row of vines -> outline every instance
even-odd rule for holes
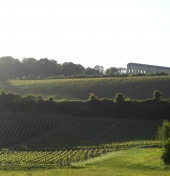
[[[170,98],[170,91],[168,88],[170,85],[170,76],[140,76],[142,77],[137,77],[115,78],[95,78],[79,79],[47,80],[13,80],[6,82],[7,81],[0,82],[0,87],[4,89],[7,92],[11,91],[18,94],[23,95],[30,94],[37,95],[41,94],[44,98],[52,96],[57,100],[61,99],[78,100],[76,99],[83,100],[88,100],[89,93],[93,92],[100,98],[114,98],[116,93],[122,93],[126,96],[136,99],[145,99],[151,97],[154,90],[156,89],[160,90],[163,94],[163,98]]]
[[[109,143],[113,141],[117,142],[133,140],[154,140],[158,126],[162,122],[158,120],[145,120],[113,119],[78,117],[64,116],[50,115],[30,113],[18,113],[2,112],[0,115],[0,147],[8,147],[10,146],[14,147],[18,150],[47,150],[66,149],[70,149],[73,147],[81,145],[81,146],[86,145],[84,146],[99,145],[105,143]]]
[[[65,122],[62,121],[66,121],[67,117],[66,119],[63,115],[61,119],[60,116],[51,115],[45,114],[47,115],[42,114],[28,113],[21,113],[5,112],[1,112],[0,115],[0,146],[6,146],[17,143],[24,140],[31,138],[31,137],[36,135],[41,132],[47,130],[47,129],[57,127],[59,123],[60,125]]]
[[[117,143],[105,144],[98,146],[90,146],[92,147],[83,146],[71,149],[72,150],[66,150],[46,151],[9,151],[5,149],[3,149],[0,153],[0,164],[3,165],[12,164],[16,165],[31,164],[46,164],[65,165],[69,165],[74,162],[82,161],[99,156],[100,156],[105,153],[122,149],[125,149],[133,147],[147,147],[151,146],[151,147],[155,146],[159,147],[161,142],[157,141],[129,141],[131,142]]]

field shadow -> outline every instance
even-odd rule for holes
[[[7,81],[1,81],[0,84],[0,89],[4,89],[2,90],[9,92],[18,93],[19,91],[19,89],[11,84],[9,80],[5,80]]]
[[[82,166],[78,166],[70,165],[70,167],[68,168],[75,169],[82,169],[86,167]]]

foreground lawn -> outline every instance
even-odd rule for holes
[[[124,150],[122,151],[112,152],[102,156],[82,162],[72,164],[70,167],[66,167],[50,169],[50,166],[45,169],[31,169],[17,171],[17,170],[16,166],[15,168],[9,167],[7,171],[4,169],[0,171],[0,175],[3,176],[21,176],[19,175],[28,176],[52,176],[56,175],[63,176],[69,175],[67,176],[137,176],[169,176],[170,174],[170,167],[165,166],[160,158],[162,151],[161,149],[153,148],[134,148],[132,149]],[[22,168],[17,168],[20,169]]]

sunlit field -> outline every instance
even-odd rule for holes
[[[123,93],[127,97],[138,99],[144,99],[152,97],[153,91],[157,89],[163,93],[163,98],[170,98],[170,92],[169,88],[170,82],[170,76],[140,76],[138,77],[127,77],[123,78],[119,77],[113,78],[96,78],[74,79],[65,79],[43,80],[14,80],[0,81],[0,89],[4,89],[7,92],[13,92],[22,95],[30,94],[35,95],[41,95],[45,98],[51,96],[52,96],[57,100],[65,99],[70,100],[87,100],[90,92],[96,94],[100,98],[114,98],[117,92]]]
[[[142,176],[169,176],[170,172],[170,167],[165,166],[160,158],[162,150],[161,148],[132,148],[130,149],[110,152],[101,156],[81,162],[77,162],[73,163],[69,166],[60,166],[62,167],[47,165],[42,167],[36,168],[36,165],[26,169],[22,166],[6,166],[6,168],[1,165],[0,175],[5,176],[16,176],[20,175],[27,176],[51,176],[58,175],[63,176],[67,175],[72,176],[96,176],[100,175],[103,176],[130,176],[128,175],[137,176],[135,175]]]

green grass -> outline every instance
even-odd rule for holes
[[[170,167],[165,166],[160,158],[162,150],[159,148],[132,148],[132,149],[113,152],[104,155],[84,162],[75,163],[68,167],[56,168],[52,169],[49,167],[38,169],[29,169],[20,171],[14,170],[16,171],[8,170],[0,170],[0,175],[3,176],[16,176],[20,175],[27,176],[53,176],[57,175],[62,176],[68,175],[69,176],[121,176],[161,176],[169,176],[170,172]]]
[[[90,93],[94,93],[100,98],[114,98],[117,93],[123,93],[126,97],[130,97],[136,99],[144,99],[152,97],[153,91],[157,89],[163,93],[164,98],[170,98],[170,88],[169,90],[170,82],[170,76],[143,76],[137,77],[115,78],[93,78],[79,79],[45,80],[16,80],[0,81],[0,89],[4,89],[7,92],[12,92],[17,93],[21,95],[31,94],[36,95],[41,94],[44,98],[52,96],[57,100],[65,99],[72,100],[87,100]]]

